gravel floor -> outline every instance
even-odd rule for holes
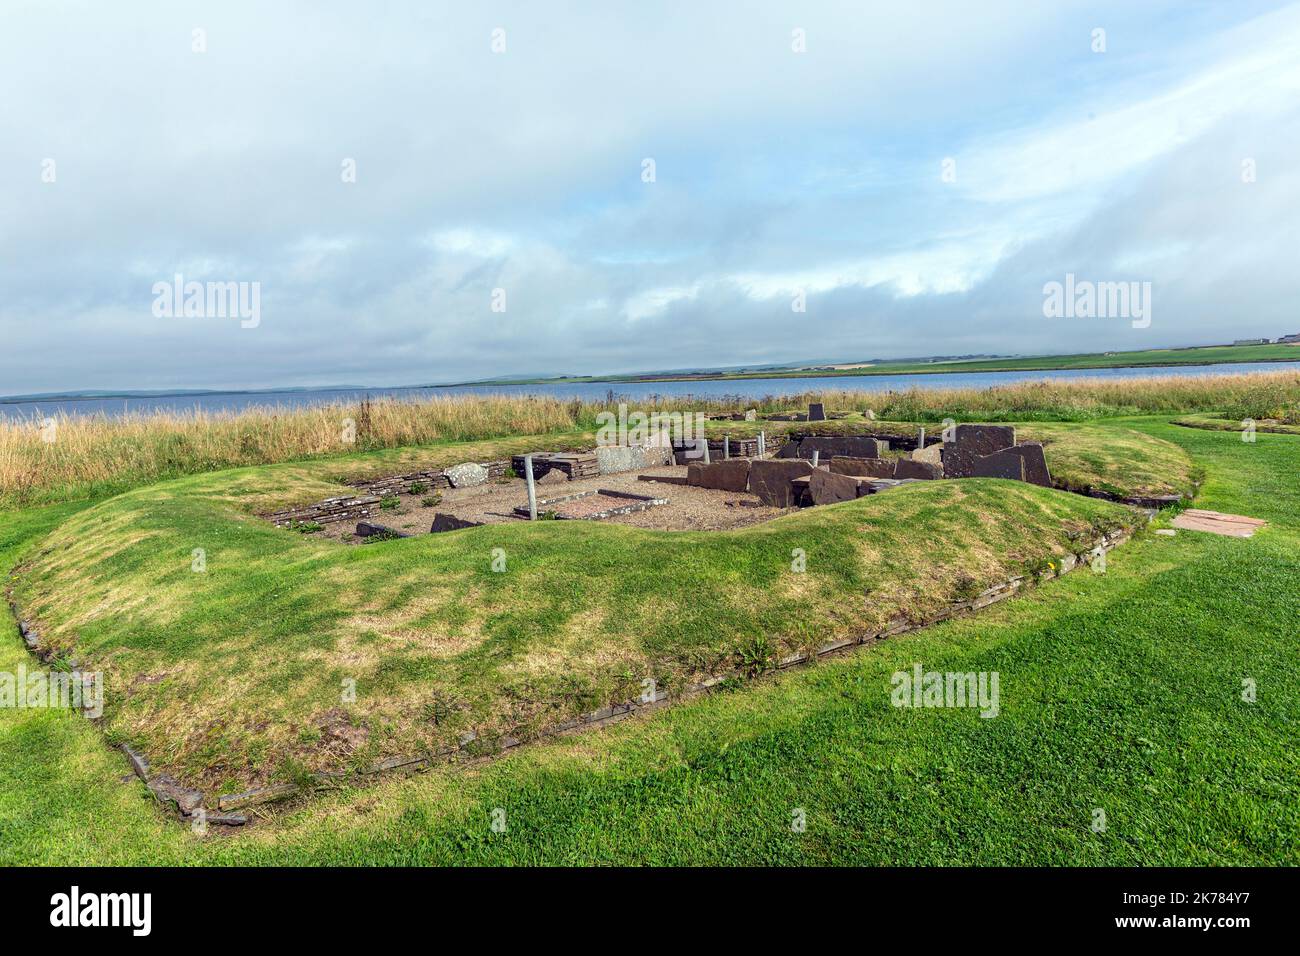
[[[730,529],[760,523],[784,513],[784,509],[761,506],[756,496],[747,493],[727,492],[662,482],[640,481],[638,474],[685,478],[686,466],[662,466],[637,471],[537,486],[539,500],[599,489],[608,489],[669,499],[669,503],[635,513],[602,519],[609,523],[673,531]],[[526,484],[521,478],[503,482],[443,491],[440,504],[425,508],[420,501],[426,495],[402,495],[396,509],[382,510],[367,520],[414,534],[428,532],[435,513],[441,512],[466,520],[489,523],[522,520],[513,513],[514,507],[527,504]],[[315,535],[342,540],[354,539],[355,522],[334,522]]]

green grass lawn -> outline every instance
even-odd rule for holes
[[[1182,532],[1173,538],[1144,535],[1110,555],[1105,574],[1075,573],[971,617],[895,638],[844,657],[773,676],[600,731],[532,744],[497,759],[320,795],[234,836],[199,838],[157,810],[97,729],[71,713],[0,710],[0,861],[64,863],[819,863],[1296,864],[1300,833],[1298,722],[1300,718],[1300,596],[1293,583],[1300,568],[1300,437],[1262,434],[1250,445],[1234,434],[1181,428],[1152,419],[1114,423],[1174,443],[1206,474],[1198,505],[1267,519],[1271,525],[1249,541]],[[890,705],[891,675],[919,663],[932,670],[999,672],[1002,713],[983,720],[975,710],[897,709]],[[50,530],[91,514],[71,505],[5,516],[0,527],[0,562],[10,567]],[[30,661],[15,634],[0,645],[0,670]],[[1241,700],[1243,678],[1257,682],[1256,703]],[[1105,832],[1089,829],[1098,807],[1106,812]],[[490,828],[496,808],[505,810],[506,832]],[[806,833],[790,827],[796,809],[806,814]]]

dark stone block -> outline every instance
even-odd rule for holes
[[[808,421],[822,421],[827,420],[823,403],[810,403],[807,418]]]
[[[743,492],[747,489],[750,466],[749,461],[744,459],[733,459],[709,464],[692,464],[688,467],[687,484],[700,487],[735,492]]]
[[[961,424],[956,426],[955,443],[961,451],[977,456],[986,456],[1014,446],[1016,442],[1015,426],[980,424]]]
[[[833,456],[830,461],[830,471],[835,474],[865,477],[886,478],[894,476],[894,463],[892,459],[874,458],[860,458],[844,456]]]
[[[1002,478],[1025,481],[1025,459],[1011,448],[991,455],[978,457],[973,460],[971,477]]]
[[[1046,461],[1043,446],[1037,443],[1028,443],[1006,450],[1022,457],[1025,463],[1025,481],[1045,487],[1052,487],[1051,477]]]
[[[481,526],[482,523],[461,519],[445,513],[435,513],[430,532],[435,533],[458,530],[465,528]]]
[[[359,537],[405,538],[410,536],[409,534],[377,523],[362,521],[356,525],[355,534]]]
[[[937,465],[930,462],[905,459],[899,459],[893,477],[900,479],[906,479],[931,480],[941,478],[945,475],[942,465]]]
[[[971,477],[973,473],[973,462],[978,456],[962,450],[953,441],[943,444],[942,457],[942,466],[945,477],[952,478],[962,478]]]
[[[820,468],[812,470],[809,479],[809,493],[814,505],[824,505],[853,500],[859,497],[859,479],[847,475],[837,474]]]
[[[784,508],[794,506],[796,500],[791,482],[795,478],[809,475],[813,468],[805,461],[799,460],[755,460],[750,464],[749,479],[750,491],[767,505]]]

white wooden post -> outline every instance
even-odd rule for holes
[[[525,456],[524,460],[528,499],[529,514],[531,522],[537,520],[537,508],[534,476],[532,458],[532,454]]]

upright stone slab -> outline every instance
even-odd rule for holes
[[[1008,452],[1018,454],[1025,460],[1025,481],[1045,487],[1052,487],[1050,472],[1047,465],[1043,446],[1039,443],[1026,443],[1007,450]]]
[[[688,466],[687,484],[699,487],[735,492],[744,492],[747,488],[751,463],[745,459],[732,459],[706,465],[695,463]]]
[[[1000,478],[1025,481],[1025,459],[1013,449],[1007,449],[994,454],[973,458],[970,477],[979,477]]]
[[[913,461],[922,462],[927,462],[942,467],[943,443],[936,443],[923,448],[918,448],[910,453],[910,457]]]
[[[488,479],[488,469],[481,465],[476,463],[462,463],[446,469],[444,473],[452,486],[456,488],[477,486],[485,483]]]
[[[853,500],[859,497],[859,489],[860,481],[856,478],[847,475],[837,474],[820,468],[812,469],[809,479],[809,492],[814,505],[824,505]]]
[[[956,426],[955,441],[960,450],[976,456],[987,456],[1014,446],[1016,442],[1016,435],[1014,426],[982,424],[961,424]]]
[[[944,474],[942,465],[924,461],[918,461],[904,458],[897,461],[893,477],[900,479],[932,480],[942,478]]]
[[[595,449],[600,475],[618,473],[644,467],[644,453],[637,455],[634,448],[627,446],[602,446]]]
[[[756,409],[750,409],[745,411],[744,416],[744,420],[750,422],[757,420],[757,413]]]
[[[806,460],[756,460],[750,463],[749,478],[749,490],[766,505],[782,508],[792,507],[796,502],[791,482],[795,478],[809,475],[813,469]]]
[[[860,458],[845,456],[832,456],[830,463],[830,472],[837,474],[864,477],[886,478],[894,476],[894,463],[891,459],[875,458]]]
[[[827,420],[823,403],[810,403],[807,420],[810,421],[822,421]]]

